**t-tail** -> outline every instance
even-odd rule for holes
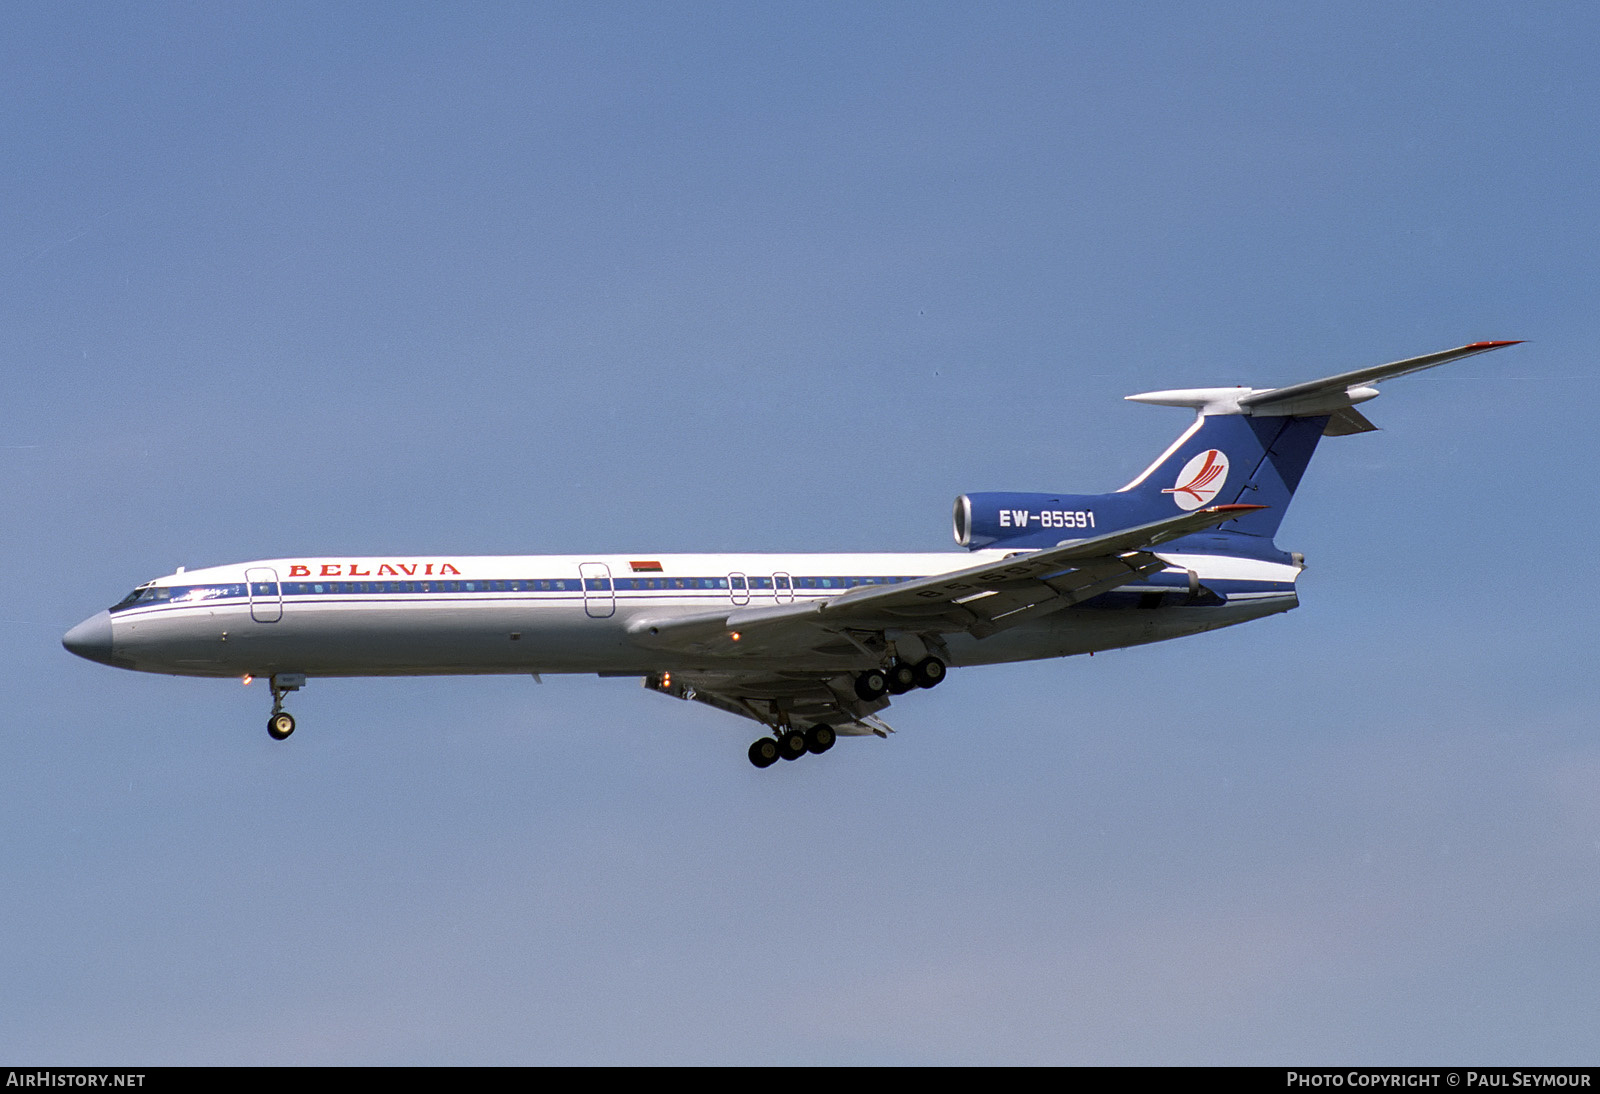
[[[957,542],[966,547],[1040,548],[1147,523],[1202,508],[1234,504],[1261,506],[1216,529],[1190,537],[1192,546],[1225,553],[1270,558],[1284,557],[1272,541],[1321,437],[1373,431],[1376,427],[1354,407],[1380,394],[1372,384],[1515,344],[1512,340],[1484,342],[1280,388],[1233,387],[1168,390],[1128,396],[1134,402],[1195,409],[1195,421],[1141,475],[1117,492],[1105,494],[980,493],[960,496],[955,502],[954,521]]]

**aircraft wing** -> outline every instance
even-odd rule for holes
[[[750,659],[780,659],[802,653],[824,656],[837,651],[841,670],[860,662],[861,636],[895,630],[921,634],[965,632],[979,638],[1088,599],[1133,580],[1164,570],[1168,564],[1148,550],[1176,538],[1202,531],[1262,507],[1224,504],[1035,552],[1020,553],[969,568],[891,585],[856,588],[832,598],[766,607],[723,610],[689,616],[637,619],[628,626],[631,639],[650,648]]]

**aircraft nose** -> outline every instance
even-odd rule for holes
[[[112,622],[109,610],[104,610],[70,629],[63,637],[62,644],[70,652],[87,659],[105,664],[113,664]]]

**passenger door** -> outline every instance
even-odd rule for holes
[[[257,622],[270,623],[279,621],[282,616],[282,595],[277,573],[272,567],[249,568],[245,574],[252,620]]]
[[[611,574],[606,564],[597,562],[586,562],[579,565],[586,614],[593,618],[606,618],[612,616],[615,610],[615,596]]]

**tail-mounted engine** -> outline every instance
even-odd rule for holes
[[[1048,547],[1068,540],[1089,538],[1129,525],[1134,499],[1113,495],[1079,495],[1024,493],[979,493],[963,495],[955,500],[953,515],[954,538],[960,546],[974,550],[995,545],[1023,547]]]

